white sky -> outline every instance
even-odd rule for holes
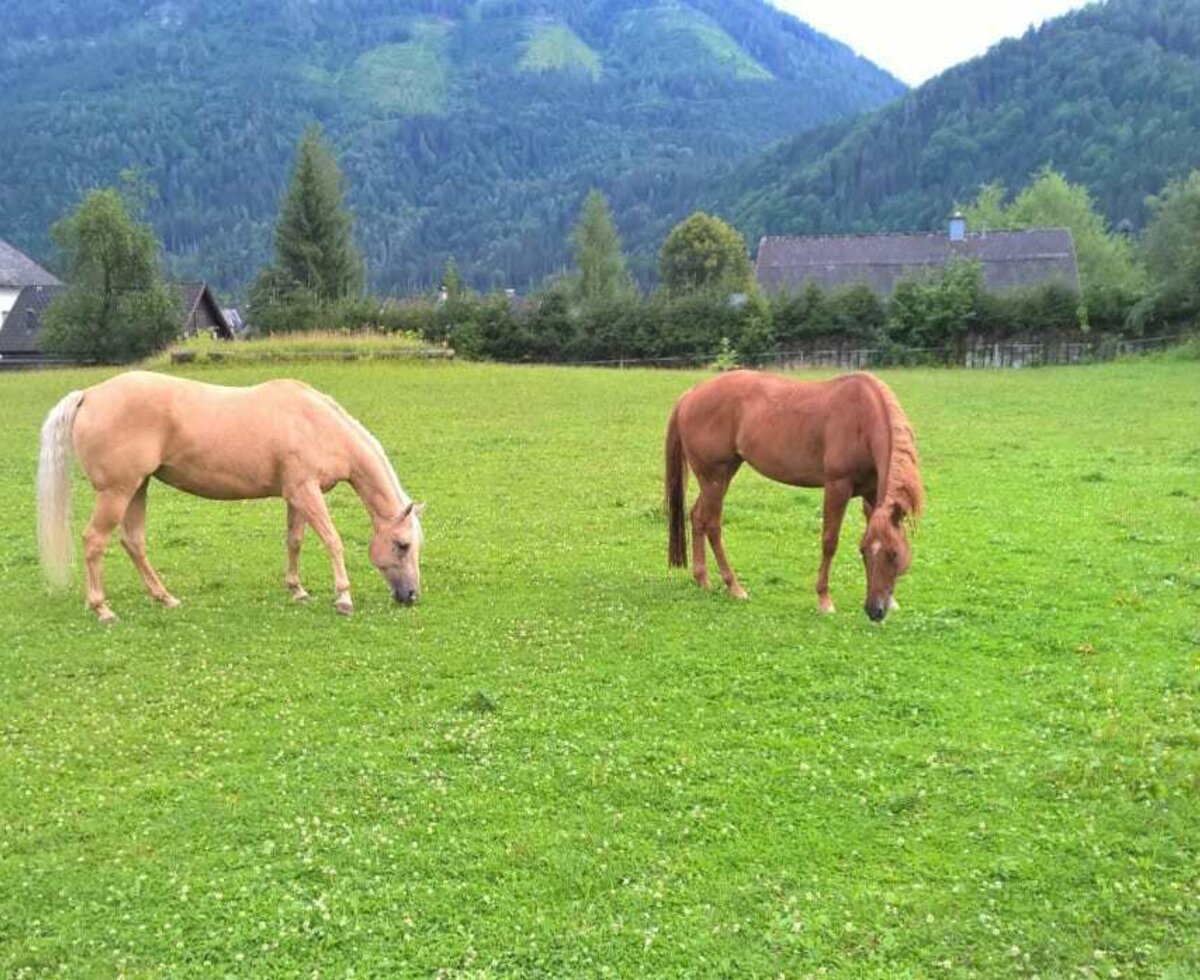
[[[1022,35],[1026,28],[1085,5],[1084,0],[771,0],[776,6],[791,13],[818,30],[842,42],[907,83],[915,86],[953,65],[984,53],[990,46],[1005,37]]]

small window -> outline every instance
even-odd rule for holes
[[[38,320],[37,315],[34,310],[27,309],[24,314],[25,327],[29,333],[37,332],[38,327]]]

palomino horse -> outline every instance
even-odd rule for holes
[[[697,475],[701,492],[691,512],[693,573],[700,586],[709,588],[704,540],[710,543],[725,584],[733,597],[747,598],[726,557],[721,538],[722,502],[731,482],[743,461],[769,478],[795,486],[824,488],[823,555],[816,586],[821,611],[834,612],[827,579],[848,501],[860,495],[868,522],[860,547],[868,579],[865,609],[871,620],[880,621],[895,604],[892,595],[896,579],[907,570],[912,556],[904,531],[905,521],[917,519],[925,503],[913,434],[905,414],[887,386],[869,373],[857,373],[823,382],[799,382],[753,371],[734,371],[704,382],[684,394],[676,403],[667,428],[665,489],[670,524],[669,565],[683,567],[687,556],[684,516],[687,474],[684,460]]]
[[[39,544],[44,567],[51,584],[65,585],[73,548],[69,531],[71,458],[74,454],[97,493],[96,505],[84,535],[87,604],[103,623],[116,619],[106,600],[102,578],[103,552],[116,525],[123,525],[123,544],[151,596],[170,608],[178,605],[146,558],[145,544],[146,495],[150,477],[200,497],[228,500],[280,496],[287,501],[287,569],[284,583],[297,601],[309,598],[299,580],[297,564],[304,528],[310,524],[328,551],[333,566],[336,610],[349,615],[353,608],[341,541],[322,496],[341,480],[349,482],[363,502],[374,524],[369,559],[389,583],[394,599],[408,606],[419,597],[420,515],[424,508],[407,497],[379,442],[331,398],[302,383],[283,379],[249,388],[229,388],[135,370],[61,399],[43,424],[38,475]]]

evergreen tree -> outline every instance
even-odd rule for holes
[[[755,288],[754,277],[744,240],[738,232],[720,219],[702,212],[695,212],[671,230],[659,253],[659,277],[664,288],[670,293],[686,293],[713,290],[728,292],[753,292]]]
[[[50,304],[44,318],[43,345],[47,351],[77,358],[112,363],[140,359],[165,345],[179,333],[183,318],[180,299],[162,278],[159,265],[160,245],[150,227],[135,220],[130,203],[115,187],[90,191],[75,211],[55,224],[51,234],[66,260],[69,290]]]
[[[632,291],[632,280],[627,267],[627,261],[605,197],[598,189],[592,189],[587,195],[577,223],[571,235],[572,254],[579,272],[578,283],[578,298],[585,303],[600,303],[614,300]]]
[[[363,284],[363,260],[353,238],[353,220],[344,203],[344,179],[319,126],[312,125],[300,141],[290,187],[285,196],[275,233],[276,263],[279,270],[324,301],[341,299],[359,293]]]
[[[447,300],[453,302],[462,299],[466,294],[467,290],[456,260],[452,255],[447,261],[443,273],[442,285]]]

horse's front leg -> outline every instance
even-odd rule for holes
[[[302,514],[291,502],[287,503],[287,569],[285,575],[285,585],[295,601],[300,602],[310,598],[309,594],[303,587],[299,579],[298,566],[299,557],[306,521]]]
[[[822,612],[829,613],[835,612],[835,607],[828,590],[828,580],[830,567],[838,545],[840,530],[846,508],[853,491],[852,483],[843,480],[826,483],[824,489],[822,547],[822,559],[816,585],[819,607]]]
[[[331,520],[324,496],[316,483],[305,483],[286,495],[286,499],[313,529],[324,545],[330,557],[334,576],[335,598],[335,607],[340,614],[349,615],[353,612],[353,604],[350,593],[350,584],[344,561],[344,551],[341,539]]]

